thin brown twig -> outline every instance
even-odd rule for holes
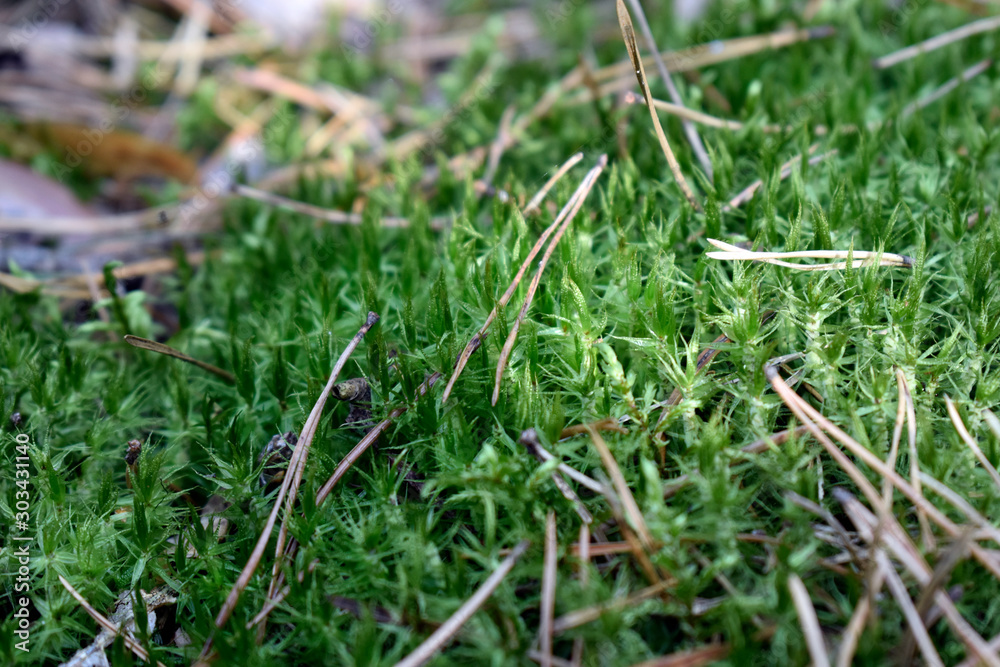
[[[820,628],[816,613],[808,592],[803,582],[796,574],[792,573],[788,579],[788,587],[798,614],[799,619],[810,655],[814,667],[829,667],[829,659],[823,641],[822,632]]]
[[[953,30],[943,33],[919,43],[899,50],[874,60],[872,64],[875,69],[884,69],[955,42],[973,35],[994,30],[1000,28],[1000,16],[994,16],[970,23]]]
[[[328,222],[335,224],[361,225],[364,219],[362,214],[332,210],[302,202],[246,185],[236,184],[233,188],[234,193],[242,197],[283,208]],[[391,228],[403,228],[411,226],[410,220],[404,217],[386,216],[381,216],[378,221],[381,226]],[[451,216],[435,216],[430,219],[429,223],[430,229],[441,230],[446,229],[450,224]]]
[[[637,46],[632,22],[623,0],[617,0],[616,5],[619,22],[626,47],[632,62],[637,79],[645,100],[661,147],[665,155],[672,174],[685,198],[694,209],[700,211],[701,209],[682,173],[678,162],[664,133],[654,106],[651,104],[652,96],[647,81],[643,64]]]
[[[553,634],[552,627],[554,615],[557,569],[557,552],[558,546],[556,530],[556,516],[554,510],[549,510],[546,519],[546,536],[543,563],[539,636],[540,640],[541,662],[542,667],[552,667]]]
[[[286,521],[291,512],[311,443],[319,423],[326,400],[336,381],[337,377],[353,351],[370,328],[378,322],[380,316],[370,311],[365,322],[348,345],[336,363],[328,381],[312,409],[300,433],[299,439],[288,465],[287,471],[266,523],[248,560],[227,597],[215,620],[215,629],[206,640],[199,655],[199,660],[206,661],[213,645],[215,631],[225,625],[259,564],[270,538],[283,502],[288,498]],[[276,551],[279,561],[284,547],[284,540],[279,536],[279,547]],[[287,524],[282,522],[282,538]],[[278,571],[277,561],[274,572]]]
[[[671,99],[676,106],[684,107],[680,94],[661,56],[639,0],[628,0],[635,15],[661,78],[666,86]],[[694,153],[710,182],[714,180],[714,174],[711,161],[696,127],[686,119],[682,119],[682,126]]]
[[[534,258],[542,248],[545,242],[559,226],[572,209],[573,204],[580,190],[578,189],[564,206],[555,219],[543,232],[529,252],[507,289],[495,305],[484,323],[459,355],[455,367],[443,392],[441,400],[442,404],[448,399],[455,384],[472,355],[477,350],[488,333],[489,328],[496,316],[499,308],[505,307],[515,291]],[[554,183],[582,158],[582,153],[577,153],[564,163],[543,187],[525,210],[526,215],[532,203],[537,206]]]
[[[603,613],[625,609],[664,592],[672,582],[665,580],[643,589],[626,597],[613,600],[567,613],[555,619],[553,623],[553,632],[557,635],[571,629],[594,621],[600,618]]]
[[[398,663],[395,667],[417,667],[423,664],[441,649],[490,596],[512,569],[517,561],[530,545],[530,541],[522,540],[490,576],[460,608],[426,640],[420,646]]]
[[[108,631],[116,635],[120,634],[125,645],[138,657],[144,661],[148,662],[150,657],[149,652],[131,636],[113,623],[106,617],[95,609],[60,573],[57,578],[70,594],[96,622]],[[165,667],[162,662],[157,661],[157,667]]]
[[[995,484],[1000,488],[1000,474],[985,455],[982,451],[978,444],[968,431],[957,410],[950,397],[945,396],[946,409],[951,420],[962,441],[966,444],[973,453],[975,457],[987,472]]]
[[[497,405],[503,373],[517,337],[521,324],[531,305],[545,267],[559,242],[580,209],[607,163],[607,156],[602,154],[596,166],[590,170],[566,205],[569,209],[560,225],[553,235],[539,263],[529,287],[520,311],[511,329],[499,356],[497,363],[494,390],[490,404]]]
[[[232,384],[236,382],[234,375],[211,364],[193,358],[167,345],[151,340],[129,334],[124,336],[124,341],[134,347],[179,359],[214,374]]]

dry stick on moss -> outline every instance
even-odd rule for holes
[[[488,155],[486,168],[482,177],[475,184],[484,192],[489,192],[505,148],[513,143],[511,137],[511,127],[515,110],[514,106],[507,106],[501,118],[497,136],[491,145]]]
[[[132,637],[126,633],[93,607],[61,574],[57,576],[60,582],[69,593],[100,626],[115,635],[120,634],[126,647],[142,660],[148,662],[150,657],[149,652]],[[157,667],[165,667],[162,662],[157,661]]]
[[[549,510],[546,519],[546,533],[541,591],[539,639],[542,667],[552,667],[553,634],[552,629],[554,613],[557,571],[557,554],[558,546],[556,528],[556,516],[554,510]]]
[[[849,667],[853,663],[853,659],[857,646],[871,610],[875,603],[875,599],[881,590],[884,582],[884,573],[881,567],[872,567],[867,578],[866,594],[862,597],[852,614],[851,618],[842,635],[840,647],[837,656],[835,667]]]
[[[993,526],[991,522],[971,506],[971,504],[948,486],[920,471],[919,477],[923,485],[938,495],[965,516],[967,520],[971,521],[984,536],[1000,544],[1000,530]]]
[[[915,491],[911,485],[894,471],[886,467],[883,461],[824,416],[791,390],[778,373],[775,364],[786,360],[778,357],[764,365],[765,376],[783,401],[819,441],[830,455],[862,490],[873,505],[880,506],[880,497],[872,485],[860,471],[825,434],[830,433],[852,454],[881,476],[890,479],[894,486],[915,505],[926,512],[929,519],[955,538],[961,534],[961,529],[936,507]],[[996,577],[1000,579],[1000,565],[983,549],[974,544],[971,549],[977,560]],[[921,472],[921,480],[928,486],[927,477]],[[1000,530],[997,536],[992,538],[1000,542]]]
[[[849,259],[851,268],[859,268],[873,265],[909,268],[913,266],[913,259],[907,256],[875,251],[846,251],[824,250],[788,252],[767,252],[748,250],[714,239],[706,239],[709,243],[720,250],[706,252],[707,256],[714,259],[742,261],[760,261],[788,268],[805,271],[832,270],[842,270],[848,268],[848,261],[810,265],[796,264],[783,261],[783,259],[800,258],[827,259]]]
[[[935,102],[957,88],[961,83],[966,82],[982,73],[992,65],[992,59],[985,59],[965,70],[957,76],[952,78],[920,99],[907,105],[900,113],[901,118],[905,118],[917,111],[918,111]]]
[[[555,619],[553,625],[553,632],[557,635],[566,631],[597,620],[605,613],[611,611],[619,611],[636,605],[643,601],[662,594],[672,582],[666,580],[645,588],[624,598],[615,599],[589,607],[569,612]]]
[[[395,667],[417,667],[425,663],[439,650],[444,647],[453,635],[464,625],[500,584],[513,568],[516,562],[527,549],[530,544],[530,540],[522,540],[478,589],[447,621],[415,650],[398,663]]]
[[[561,462],[556,470],[552,471],[551,478],[562,495],[574,505],[575,510],[585,525],[593,522],[593,517],[579,498],[561,475],[564,470],[570,471],[574,479],[581,478],[588,480],[588,484],[592,482],[599,489],[604,490],[597,482],[567,466]],[[526,429],[520,436],[518,442],[526,447],[529,451],[541,464],[554,457],[541,446],[535,429]]]
[[[607,163],[607,156],[602,154],[596,166],[590,170],[564,209],[569,208],[562,222],[554,234],[538,265],[537,269],[530,284],[521,309],[511,329],[499,356],[496,368],[495,383],[491,404],[495,406],[498,400],[503,373],[517,337],[521,325],[532,302],[543,272],[551,256],[563,235],[580,209]],[[519,271],[518,276],[524,275]]]
[[[701,209],[682,173],[680,167],[665,135],[655,109],[652,104],[652,97],[636,42],[632,22],[623,0],[617,0],[616,5],[619,22],[626,47],[633,65],[634,71],[648,108],[659,142],[667,160],[671,172],[674,178],[688,202],[696,211]]]
[[[473,353],[478,349],[488,332],[489,327],[497,315],[498,309],[506,306],[533,260],[549,237],[559,226],[571,210],[580,190],[586,182],[586,177],[580,187],[567,202],[549,227],[545,229],[526,257],[507,289],[497,302],[479,331],[468,343],[457,360],[455,367],[442,395],[442,404],[448,399],[455,384]],[[558,179],[571,167],[582,159],[582,153],[577,153],[567,160],[547,182],[524,211],[526,215],[533,204],[537,206]]]
[[[977,34],[994,30],[1000,28],[1000,15],[967,24],[961,27],[941,34],[919,43],[902,49],[882,57],[873,60],[872,64],[875,69],[884,69],[955,42]]]
[[[125,341],[132,346],[176,358],[196,366],[216,375],[230,383],[235,383],[235,377],[230,373],[213,365],[195,359],[171,347],[161,343],[129,334],[124,337]]]
[[[374,426],[341,461],[330,477],[317,493],[315,504],[318,508],[329,495],[333,488],[360,457],[398,417],[407,411],[408,407],[397,407],[381,422]],[[423,397],[441,377],[441,373],[434,373],[417,388],[417,398]],[[270,591],[275,591],[284,581],[284,572],[278,572],[272,579]],[[293,538],[285,549],[284,557],[291,560],[298,545]],[[274,607],[265,603],[265,607],[254,620],[255,624],[263,621]]]
[[[661,56],[639,0],[629,0],[629,3],[651,52],[659,74],[666,86],[671,99],[675,105],[682,107],[684,106],[679,92]],[[682,126],[694,153],[702,167],[710,182],[715,180],[711,161],[695,126],[686,119],[682,119]]]
[[[564,176],[566,172],[582,160],[584,156],[582,152],[577,152],[572,156],[558,168],[528,203],[522,211],[525,218],[539,210],[539,206],[553,186]]]
[[[597,431],[591,428],[588,432],[595,448],[598,452],[604,467],[612,481],[615,490],[620,498],[623,505],[625,515],[632,526],[636,531],[641,541],[643,548],[647,551],[653,551],[655,547],[653,538],[647,526],[644,518],[615,459],[604,440]]]
[[[921,593],[915,606],[924,626],[930,628],[934,622],[932,615],[936,612],[944,614],[938,607],[936,611],[933,605],[936,592],[946,584],[952,572],[957,565],[968,557],[968,546],[974,535],[973,530],[966,530],[960,538],[950,545],[935,565],[930,581],[922,587]],[[912,638],[908,635],[903,642],[900,664],[911,664],[915,646]]]
[[[757,190],[763,185],[763,179],[759,179],[752,183],[730,200],[723,208],[723,212],[729,212],[741,206],[752,199]],[[792,175],[794,167],[801,162],[803,155],[799,154],[782,164],[779,170],[779,180],[784,180]],[[808,161],[808,165],[814,165],[829,157],[837,154],[839,150],[835,149],[830,151],[813,156]],[[806,152],[811,155],[818,148],[818,144],[813,144]]]
[[[995,667],[1000,666],[1000,658],[990,650],[987,644],[960,614],[952,601],[944,591],[935,590],[930,593],[941,610],[952,629],[966,646],[967,650],[988,665]],[[908,535],[893,518],[891,529],[884,533],[886,546],[906,569],[926,588],[933,582],[933,572],[910,540]],[[839,487],[834,490],[835,497],[842,505],[866,541],[873,542],[875,531],[881,520],[876,518],[861,502],[845,489]],[[964,532],[959,534],[959,539],[966,539]]]
[[[288,499],[286,518],[291,512],[311,444],[319,423],[326,400],[336,381],[337,377],[347,362],[351,354],[371,327],[379,321],[379,315],[369,311],[365,323],[347,346],[335,365],[328,381],[312,409],[300,433],[298,442],[289,461],[287,471],[264,528],[261,532],[255,547],[215,620],[216,629],[220,629],[225,625],[259,564],[270,537],[283,502]],[[199,661],[205,661],[210,653],[215,633],[214,629],[207,639],[199,655]],[[283,538],[286,525],[284,521],[282,535],[279,539],[279,549],[275,552],[280,555],[284,547]]]
[[[361,225],[363,221],[363,214],[350,213],[319,207],[245,185],[238,184],[233,186],[234,193],[240,196],[283,208],[335,224]],[[380,226],[392,228],[400,228],[409,227],[411,223],[408,218],[389,216],[382,216],[379,220]],[[451,216],[435,216],[430,219],[429,223],[430,229],[441,230],[445,229],[450,225]]]
[[[891,441],[890,450],[886,462],[886,466],[891,469],[895,468],[899,445],[906,416],[906,400],[904,394],[904,386],[905,378],[901,370],[897,367],[896,374],[898,394],[897,405],[897,412]],[[893,489],[890,481],[886,478],[883,482],[883,503],[887,511],[891,511]]]
[[[829,661],[823,641],[822,634],[814,607],[811,601],[807,590],[801,579],[795,574],[790,574],[788,581],[789,591],[795,605],[806,642],[814,667],[829,667]]]
[[[736,131],[744,129],[747,125],[742,122],[720,118],[709,114],[658,99],[652,99],[652,103],[655,108],[685,120],[715,128]],[[787,133],[796,129],[790,126],[775,124],[766,124],[753,127],[765,133]],[[644,103],[641,97],[631,91],[627,91],[623,97],[626,104],[640,104]],[[816,134],[825,134],[827,128],[823,127]]]
[[[580,561],[578,565],[578,573],[581,589],[586,590],[589,585],[590,536],[589,526],[585,523],[580,525],[577,549],[577,554]],[[584,637],[575,637],[573,646],[571,663],[574,667],[578,667],[582,664],[584,645]]]
[[[909,456],[910,460],[910,481],[916,492],[922,496],[922,492],[920,476],[919,459],[916,442],[917,436],[917,427],[914,402],[909,387],[909,383],[902,371],[898,370],[903,398],[905,405]],[[916,510],[919,524],[921,528],[921,538],[925,551],[932,553],[936,551],[936,546],[933,534],[926,514],[919,506]]]
[[[1000,488],[1000,475],[982,451],[967,429],[950,397],[946,396],[945,399],[946,408],[950,419],[963,442],[971,449],[976,458],[987,472],[995,484]]]
[[[709,644],[698,648],[686,650],[636,663],[631,667],[700,667],[718,662],[725,659],[731,653],[731,646],[727,643]]]

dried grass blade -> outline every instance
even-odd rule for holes
[[[496,369],[495,384],[491,402],[495,406],[499,398],[499,394],[503,373],[517,337],[520,326],[530,307],[534,296],[540,282],[541,276],[556,246],[583,204],[607,163],[607,155],[602,155],[599,159],[597,165],[589,171],[576,191],[567,203],[567,207],[571,207],[549,243],[534,275],[521,309],[511,329],[499,356]]]
[[[553,634],[552,629],[554,613],[557,571],[557,552],[558,546],[556,530],[556,516],[554,511],[550,510],[547,514],[546,521],[546,535],[543,568],[541,600],[541,617],[539,630],[541,655],[541,660],[540,664],[544,667],[551,667],[552,663]]]
[[[829,659],[825,648],[821,631],[814,607],[804,584],[795,573],[789,575],[788,587],[797,611],[806,642],[814,667],[829,667]]]
[[[62,575],[58,575],[59,581],[70,594],[99,625],[108,631],[116,635],[120,633],[121,629],[93,607]],[[144,661],[148,662],[150,657],[148,651],[143,647],[133,638],[127,634],[121,634],[125,646],[131,650],[137,656]],[[157,667],[165,667],[162,662],[157,661]]]
[[[129,334],[123,337],[126,342],[134,347],[154,352],[182,360],[203,369],[220,377],[232,384],[235,384],[235,377],[229,372],[207,363],[193,358],[167,345],[151,340]]]
[[[215,620],[216,629],[221,629],[229,619],[243,591],[248,584],[260,561],[270,537],[283,502],[288,499],[287,509],[290,514],[301,478],[310,445],[321,417],[326,400],[336,381],[337,377],[352,353],[368,330],[378,322],[379,316],[373,312],[369,312],[365,323],[345,349],[336,363],[328,381],[312,409],[300,433],[299,440],[289,461],[286,474],[264,528],[261,532],[255,547]],[[199,657],[201,661],[208,657],[214,638],[214,631],[206,640]],[[283,540],[279,540],[279,556],[283,551]]]
[[[976,458],[987,472],[995,484],[1000,488],[1000,475],[982,451],[978,444],[968,431],[957,410],[950,397],[946,396],[945,401],[947,411],[952,422],[961,439],[972,451]]]
[[[604,612],[615,611],[627,608],[645,600],[662,594],[672,582],[665,580],[625,597],[567,613],[555,619],[553,625],[553,632],[557,635],[571,629],[599,619]]]
[[[418,667],[434,656],[479,608],[500,584],[513,568],[516,562],[527,549],[530,544],[529,540],[522,540],[511,552],[494,572],[458,610],[427,639],[420,646],[398,663],[395,667]]]
[[[675,105],[684,108],[681,96],[661,56],[639,0],[628,0],[631,6],[655,63],[659,74],[667,88],[671,99]],[[683,118],[682,126],[694,153],[710,182],[714,180],[714,174],[711,161],[695,126],[687,120]]]
[[[678,162],[665,135],[652,102],[652,95],[649,89],[642,60],[637,46],[631,18],[622,0],[617,0],[616,4],[619,23],[628,53],[632,62],[634,71],[645,100],[661,147],[666,157],[670,170],[682,193],[692,207],[696,210],[702,210],[682,173]]]
[[[555,232],[572,209],[578,194],[574,193],[560,211],[555,220],[543,232],[529,252],[507,289],[497,302],[477,334],[471,339],[458,358],[454,369],[442,395],[441,404],[447,401],[457,380],[474,352],[479,348],[497,314],[498,309],[506,306],[533,260],[541,250],[548,238]],[[532,201],[537,205],[552,186],[570,168],[582,159],[582,153],[577,153],[564,163],[543,187]],[[525,213],[529,212],[527,207]]]
[[[973,35],[994,30],[1000,27],[1000,16],[995,16],[967,24],[956,29],[943,33],[919,43],[905,48],[876,59],[871,63],[875,69],[884,69],[913,58],[921,54],[927,53]]]
[[[625,514],[629,522],[636,531],[644,549],[649,553],[655,549],[654,541],[643,516],[612,453],[599,433],[592,428],[588,429],[593,445],[598,452],[604,466],[623,505]]]
[[[712,644],[694,649],[683,651],[634,664],[632,667],[699,667],[723,660],[728,656],[731,650],[728,643]]]
[[[523,210],[523,215],[526,217],[538,210],[541,203],[545,198],[553,186],[574,166],[582,160],[584,156],[582,152],[577,152],[572,156],[558,168],[528,203]]]

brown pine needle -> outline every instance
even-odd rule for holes
[[[680,94],[661,56],[639,0],[628,0],[635,15],[657,68],[658,73],[666,86],[671,99],[675,105],[684,108]],[[694,153],[710,182],[714,180],[713,168],[708,154],[695,126],[686,119],[682,119],[682,126]]]
[[[317,494],[316,501],[317,506],[324,501],[332,489],[364,451],[366,451],[391,424],[394,420],[407,411],[407,407],[396,407],[385,419],[370,430],[344,458]],[[418,398],[424,396],[441,377],[441,373],[434,373],[418,388],[417,393]]]
[[[470,340],[456,361],[456,365],[442,395],[441,403],[446,402],[456,382],[473,354],[477,350],[488,333],[489,327],[495,318],[499,308],[506,306],[533,260],[544,245],[545,241],[555,232],[572,209],[577,193],[573,194],[552,223],[547,227],[529,252],[507,289],[492,310],[477,334]],[[537,206],[559,178],[582,158],[582,153],[577,153],[567,160],[548,181],[525,209],[525,216],[533,204]]]
[[[897,368],[896,373],[898,391],[897,412],[889,453],[886,463],[887,467],[891,469],[895,468],[899,445],[906,416],[906,399],[904,389],[905,378],[901,370]],[[891,482],[886,479],[883,483],[883,503],[888,511],[891,511],[893,490]]]
[[[503,373],[517,337],[522,322],[530,307],[546,266],[559,241],[580,209],[607,163],[607,155],[601,155],[596,166],[589,171],[564,208],[569,208],[563,221],[555,232],[539,263],[522,306],[499,356],[496,369],[495,384],[491,402],[493,406],[497,404]],[[518,276],[524,275],[519,271]]]
[[[582,152],[577,152],[572,156],[557,169],[541,188],[532,198],[525,207],[522,214],[526,217],[537,211],[541,203],[555,184],[559,180],[574,166],[582,160],[584,156]]]
[[[643,601],[661,595],[672,582],[665,580],[623,598],[619,598],[596,605],[567,613],[555,619],[553,625],[553,632],[557,635],[576,627],[598,620],[602,614],[611,611],[619,611],[634,606]]]
[[[283,208],[321,220],[335,224],[361,225],[363,221],[363,215],[358,213],[350,213],[324,208],[295,200],[279,195],[241,184],[235,184],[233,188],[234,193],[240,196]],[[410,221],[406,218],[389,216],[381,216],[379,222],[383,227],[396,228],[410,227]],[[430,219],[429,223],[430,229],[441,230],[447,228],[451,220],[450,216],[438,216]]]
[[[557,554],[558,546],[556,528],[556,516],[554,511],[549,510],[546,519],[546,535],[543,568],[540,612],[541,616],[539,631],[541,658],[540,664],[544,667],[552,667],[553,632],[552,627],[554,616],[557,570]]]
[[[714,259],[745,261],[761,261],[783,267],[806,271],[823,270],[840,270],[848,268],[848,262],[841,262],[807,265],[790,263],[781,260],[796,258],[831,259],[852,259],[851,266],[857,268],[874,265],[910,268],[913,264],[913,259],[908,256],[870,251],[834,251],[826,250],[783,252],[766,252],[746,250],[737,246],[714,239],[707,239],[709,243],[720,250],[706,252],[707,256]]]
[[[136,641],[133,637],[126,633],[93,607],[62,575],[58,575],[59,581],[70,594],[101,627],[114,634],[120,634],[126,647],[142,660],[148,662],[150,657],[149,652]],[[157,661],[157,667],[165,667],[162,662]]]
[[[789,590],[796,608],[806,642],[814,667],[829,667],[829,659],[823,642],[823,638],[815,610],[806,588],[801,579],[795,574],[790,574],[788,582]]]
[[[923,510],[931,521],[936,524],[952,537],[958,537],[962,530],[937,508],[914,490],[913,486],[892,470],[886,467],[883,461],[803,400],[780,377],[774,364],[781,362],[780,358],[765,364],[765,376],[783,401],[819,441],[828,453],[859,487],[874,506],[880,506],[880,497],[874,487],[845,454],[831,442],[825,433],[830,433],[852,454],[881,476],[889,479],[898,490],[918,508]],[[994,576],[1000,579],[1000,566],[992,556],[976,543],[970,547],[976,560]],[[923,484],[930,486],[928,478],[921,473]],[[884,518],[894,524],[891,515]]]
[[[407,411],[407,407],[397,407],[381,422],[372,428],[342,460],[324,485],[317,493],[315,504],[319,506],[324,502],[334,487],[360,457],[398,417]],[[253,624],[259,624],[264,621],[276,605],[275,601],[279,595],[274,593],[284,580],[282,572],[278,572],[276,576],[273,574],[271,587],[269,591],[270,600],[253,620]],[[419,398],[425,395],[441,377],[441,373],[434,373],[423,383],[418,387],[417,396]],[[292,540],[285,551],[284,557],[289,559],[293,556],[296,543]]]
[[[917,427],[914,403],[905,374],[898,370],[903,399],[905,403],[908,444],[910,463],[910,482],[913,486],[915,491],[922,496],[922,491],[920,477],[919,459],[916,442],[917,434]],[[929,553],[936,551],[936,546],[932,530],[925,512],[918,507],[916,511],[921,531],[922,541],[925,551]]]
[[[720,118],[700,111],[657,99],[652,99],[652,103],[655,108],[688,121],[715,128],[736,131],[744,129],[747,125],[743,122]],[[765,124],[756,128],[765,133],[786,133],[795,129],[791,126],[772,124]],[[642,98],[631,91],[627,91],[624,97],[625,104],[643,104]],[[825,133],[824,127],[817,135]]]
[[[647,81],[643,64],[637,46],[632,22],[623,0],[617,0],[616,4],[619,23],[625,43],[628,52],[641,90],[645,99],[659,141],[668,163],[670,170],[682,193],[694,209],[700,211],[701,209],[683,175],[678,162],[671,148],[663,130],[654,106],[651,101],[652,97]]]
[[[637,663],[631,667],[700,667],[718,662],[725,659],[730,653],[730,646],[726,643],[712,644],[690,650],[682,651]]]
[[[643,547],[648,553],[655,549],[654,540],[646,524],[645,520],[623,475],[613,455],[605,442],[598,432],[592,428],[587,430],[595,448],[598,452],[604,467],[612,481],[615,490],[621,500],[627,520],[637,532]]]
[[[758,179],[732,198],[723,208],[723,212],[729,212],[741,206],[752,199],[757,190],[763,185],[763,179]],[[794,167],[801,162],[803,156],[800,154],[785,162],[779,169],[779,180],[784,180],[792,175]],[[808,165],[815,165],[830,156],[836,155],[838,152],[837,148],[830,151],[813,156],[808,161]],[[818,143],[809,147],[808,152],[811,155],[818,147]]]
[[[963,71],[960,75],[952,78],[926,95],[915,101],[907,105],[900,113],[901,117],[905,118],[913,113],[926,107],[940,99],[955,89],[962,83],[968,81],[987,70],[992,64],[992,59],[985,59]]]
[[[527,549],[530,544],[529,540],[522,540],[511,552],[494,572],[458,610],[415,650],[398,663],[394,667],[416,667],[422,665],[447,643],[452,636],[465,624],[500,584],[513,568],[516,562]]]
[[[229,372],[207,363],[193,358],[167,345],[151,340],[129,334],[123,338],[127,343],[138,348],[143,349],[179,359],[186,362],[194,365],[218,376],[232,384],[235,384],[235,377]]]
[[[963,422],[955,406],[950,397],[946,396],[945,401],[947,411],[952,422],[961,439],[972,451],[976,458],[987,472],[999,489],[1000,487],[1000,475],[982,451],[978,444],[968,431]]]
[[[1000,27],[1000,16],[995,16],[970,23],[953,30],[941,34],[919,43],[905,48],[874,60],[872,64],[875,69],[884,69],[955,42],[973,35],[994,30]]]
[[[287,471],[264,528],[261,532],[255,547],[215,620],[216,629],[220,629],[225,625],[259,564],[270,537],[283,502],[288,498],[288,515],[293,505],[298,487],[301,480],[308,451],[320,420],[326,400],[336,381],[337,377],[352,353],[368,330],[378,322],[379,318],[377,314],[369,312],[365,323],[345,349],[335,366],[326,385],[318,398],[303,427],[289,463]],[[202,661],[207,660],[214,638],[214,631],[206,640],[198,658]],[[284,545],[283,539],[279,539],[279,548],[275,553],[282,554]],[[282,529],[287,525],[283,522]]]

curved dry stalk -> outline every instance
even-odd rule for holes
[[[952,537],[958,537],[962,530],[936,507],[930,503],[905,480],[894,471],[886,467],[883,461],[855,440],[793,392],[779,375],[775,366],[776,359],[764,365],[766,377],[782,400],[817,439],[828,453],[852,479],[864,493],[873,506],[881,508],[880,497],[872,484],[850,460],[827,436],[827,432],[834,436],[847,450],[880,475],[890,480],[896,488],[916,506],[926,512],[927,517]],[[977,561],[994,576],[1000,579],[1000,565],[993,556],[977,544],[972,544],[970,548]],[[884,517],[888,525],[897,526],[895,519],[891,515]],[[927,478],[921,473],[924,484],[930,486]]]
[[[373,427],[341,461],[331,476],[317,493],[315,504],[319,506],[324,502],[334,487],[359,458],[398,417],[407,411],[407,407],[397,407],[381,422]],[[269,600],[253,620],[253,624],[261,624],[275,607],[279,592],[275,593],[284,581],[284,574],[280,570],[273,573],[271,585],[269,589]],[[434,373],[425,382],[421,384],[417,391],[417,398],[424,396],[429,390],[441,377],[441,373]],[[284,558],[291,559],[294,555],[297,544],[293,539],[285,550]],[[262,636],[262,631],[258,631],[258,636]]]
[[[875,69],[884,69],[913,58],[919,55],[924,54],[973,35],[994,30],[1000,28],[1000,16],[995,16],[967,24],[958,28],[941,34],[926,40],[873,60],[872,64]]]
[[[361,225],[363,221],[363,215],[358,213],[350,213],[329,209],[299,201],[280,195],[242,184],[235,184],[232,191],[239,196],[286,209],[334,224]],[[409,218],[389,216],[383,216],[378,220],[382,226],[392,228],[404,228],[410,226]],[[430,229],[439,230],[447,229],[451,221],[451,216],[436,216],[429,220]]]
[[[558,546],[556,528],[556,516],[554,510],[549,510],[546,519],[546,536],[543,563],[543,569],[541,595],[539,636],[541,657],[540,664],[544,667],[552,667],[553,632],[552,628],[554,612],[557,572],[557,552]]]
[[[905,404],[909,455],[910,459],[910,482],[913,486],[916,493],[922,495],[920,476],[919,460],[916,443],[917,433],[917,427],[914,402],[905,374],[898,370],[903,397]],[[917,506],[916,512],[921,530],[921,538],[925,551],[931,553],[937,550],[933,534],[926,513]]]
[[[891,442],[890,451],[886,462],[886,466],[894,470],[906,414],[906,399],[904,389],[905,377],[901,370],[897,367],[896,374],[898,392],[897,411]],[[890,481],[887,479],[883,481],[883,503],[887,510],[891,510],[893,489]]]
[[[117,626],[92,606],[61,574],[57,576],[60,582],[69,593],[98,624],[113,635],[121,634],[124,644],[137,656],[144,661],[148,662],[150,657],[149,652],[130,635],[122,632],[121,628]],[[165,667],[162,662],[157,661],[157,667]]]
[[[527,549],[530,544],[530,540],[522,540],[510,553],[493,573],[457,611],[414,651],[397,663],[395,667],[417,667],[423,664],[445,645],[454,634],[464,625],[500,584],[513,568],[516,562]]]
[[[231,373],[206,362],[195,359],[167,345],[148,339],[129,334],[124,336],[124,341],[136,348],[143,349],[179,359],[186,362],[194,365],[218,376],[231,383],[235,383],[235,378]]]
[[[541,188],[532,198],[525,207],[522,214],[526,217],[539,209],[541,203],[555,184],[559,180],[574,166],[582,160],[584,156],[582,152],[577,152],[572,156],[557,169]]]
[[[545,242],[558,227],[569,213],[576,196],[575,192],[561,210],[554,221],[545,229],[530,251],[506,290],[492,310],[477,334],[471,339],[457,359],[455,367],[442,395],[441,403],[446,402],[457,380],[474,352],[478,349],[488,332],[489,327],[495,318],[499,307],[505,306],[512,296],[534,258],[542,248]],[[574,165],[582,159],[582,153],[576,153],[567,160],[546,183],[525,209],[525,216],[534,204],[536,208],[554,184]]]
[[[999,489],[1000,487],[1000,475],[982,451],[967,429],[950,397],[946,396],[945,401],[947,411],[952,422],[961,439],[972,451],[975,457],[987,472]]]
[[[624,598],[617,598],[599,604],[569,612],[555,619],[553,623],[553,632],[557,635],[576,627],[598,620],[603,613],[610,611],[619,611],[635,605],[645,600],[662,594],[673,581],[665,580],[642,589]]]
[[[595,448],[598,452],[602,462],[622,503],[625,515],[638,534],[643,547],[647,552],[655,549],[654,540],[647,526],[644,518],[613,455],[605,442],[598,432],[592,428],[587,429]]]
[[[275,572],[279,571],[280,559],[284,549],[284,537],[287,531],[287,521],[292,509],[310,447],[323,411],[326,400],[336,381],[337,377],[352,353],[368,330],[379,321],[379,315],[369,312],[365,323],[348,345],[336,363],[328,381],[312,409],[300,433],[299,439],[288,465],[287,471],[267,521],[254,549],[215,619],[215,630],[221,629],[225,625],[259,564],[272,532],[283,501],[287,500],[286,518],[283,522],[276,552]],[[199,655],[199,661],[205,661],[211,650],[215,633],[214,629],[207,639]]]
[[[744,129],[747,125],[743,122],[721,118],[693,109],[655,98],[650,101],[655,108],[685,120],[715,128],[736,131]],[[782,133],[794,131],[794,127],[776,124],[767,124],[757,127],[764,133]],[[627,91],[623,99],[626,104],[640,104],[644,103],[640,97],[631,91]],[[824,134],[827,128],[822,128],[817,134]]]
[[[901,117],[905,118],[913,113],[922,109],[942,98],[956,88],[962,83],[967,81],[982,73],[992,65],[992,59],[985,59],[965,70],[957,76],[952,78],[923,97],[907,105],[900,113]]]
[[[798,270],[810,271],[817,270],[839,270],[848,268],[848,262],[842,262],[808,265],[796,264],[782,261],[782,259],[802,258],[825,259],[851,259],[851,267],[858,268],[872,265],[910,268],[913,264],[913,259],[907,256],[890,253],[882,253],[874,251],[832,251],[828,250],[781,252],[765,252],[748,250],[714,239],[706,239],[709,243],[721,250],[706,252],[707,257],[721,260],[758,261]]]
[[[683,194],[693,208],[700,211],[701,209],[683,175],[678,162],[665,135],[654,107],[651,102],[652,97],[647,81],[643,64],[637,46],[632,22],[623,0],[616,0],[618,18],[624,40],[640,87],[642,91],[661,147],[665,155],[672,174]]]
[[[795,605],[810,655],[814,667],[829,667],[829,659],[823,641],[822,632],[819,625],[815,610],[805,586],[801,579],[795,574],[790,574],[788,582],[789,591]]]
[[[680,94],[661,56],[639,0],[628,0],[635,15],[648,47],[651,52],[659,74],[667,88],[671,99],[675,105],[684,108]],[[695,126],[687,120],[683,118],[682,126],[694,153],[710,182],[715,180],[711,161]]]
[[[607,163],[607,155],[601,155],[596,166],[590,170],[563,209],[569,209],[563,221],[555,232],[546,250],[538,264],[536,272],[530,284],[523,304],[499,356],[496,371],[495,384],[491,402],[493,406],[497,404],[503,373],[517,337],[522,322],[532,302],[540,281],[541,276],[556,246],[581,207]]]

